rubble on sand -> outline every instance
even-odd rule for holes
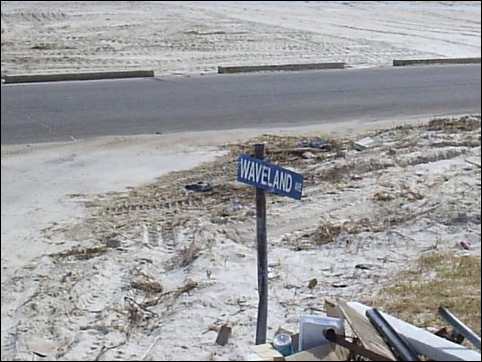
[[[480,115],[417,126],[403,126],[335,139],[313,135],[299,137],[264,135],[245,143],[223,145],[226,154],[213,161],[185,171],[172,172],[151,183],[118,192],[95,195],[85,202],[86,216],[76,224],[54,224],[43,230],[44,241],[61,245],[67,240],[74,247],[40,259],[1,286],[12,291],[13,297],[26,301],[16,310],[17,320],[10,330],[1,356],[7,359],[32,359],[28,344],[40,335],[57,348],[53,359],[176,359],[243,359],[252,342],[256,321],[257,295],[256,291],[255,194],[253,189],[236,182],[237,159],[241,153],[252,154],[254,143],[266,143],[266,160],[303,174],[305,179],[303,199],[295,202],[272,195],[267,196],[270,275],[270,325],[296,326],[299,315],[319,309],[319,295],[352,300],[373,292],[423,251],[434,247],[468,253],[480,251],[480,168],[466,162],[480,157]],[[227,324],[234,332],[224,346],[214,344],[219,329],[206,331],[207,326]],[[365,137],[373,139],[377,145],[358,152],[353,143]],[[25,284],[36,290],[31,296],[24,296]],[[39,353],[52,349],[35,347],[32,351]],[[461,241],[470,246],[470,250],[462,249]]]

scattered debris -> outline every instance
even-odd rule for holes
[[[7,286],[22,290],[26,280],[40,281],[36,296],[19,309],[23,329],[16,330],[22,340],[37,331],[54,341],[50,331],[67,330],[60,316],[79,313],[69,298],[80,299],[78,304],[95,303],[95,313],[78,315],[89,326],[97,323],[103,327],[94,330],[106,338],[88,359],[94,359],[104,343],[108,346],[117,344],[117,333],[127,330],[130,337],[128,350],[142,341],[152,349],[157,337],[152,331],[153,325],[178,326],[170,322],[188,311],[199,315],[216,313],[223,319],[236,317],[236,345],[242,349],[251,342],[252,312],[256,307],[250,298],[227,311],[212,298],[213,291],[224,297],[226,293],[240,293],[235,282],[232,290],[221,270],[237,271],[253,262],[254,193],[235,183],[236,159],[241,150],[251,152],[251,144],[226,145],[226,154],[217,160],[190,170],[171,173],[150,184],[131,188],[124,192],[107,193],[85,202],[88,215],[81,228],[69,230],[69,225],[61,224],[44,232],[47,241],[78,240],[81,246],[51,256],[71,258],[67,261],[49,263],[48,276],[35,271]],[[281,288],[278,297],[279,311],[288,315],[286,325],[292,327],[295,309],[319,313],[326,312],[316,304],[318,297],[314,291],[325,290],[333,298],[370,293],[387,281],[388,270],[396,270],[435,242],[429,235],[434,232],[441,236],[439,249],[461,245],[447,237],[447,230],[475,242],[480,234],[480,180],[473,180],[473,167],[465,163],[466,158],[480,154],[480,146],[472,149],[479,138],[479,132],[450,133],[437,131],[431,132],[424,126],[401,130],[391,129],[375,134],[380,147],[359,152],[352,151],[352,139],[343,140],[330,151],[306,147],[297,147],[300,137],[262,136],[267,141],[269,158],[299,171],[305,175],[309,193],[295,209],[278,197],[268,198],[275,226],[270,246],[276,259],[289,256],[291,263],[311,258],[309,265],[296,265],[288,270],[284,264],[269,275],[274,288]],[[184,185],[198,185],[194,188],[215,184],[214,192],[189,191]],[[201,278],[209,288],[185,295],[199,286],[196,282],[186,282],[191,278]],[[191,333],[186,333],[175,347],[179,351],[188,344]],[[114,296],[125,295],[126,288],[130,299],[118,306]],[[65,347],[66,359],[72,359],[77,350]],[[345,158],[336,157],[337,147],[346,147]],[[107,278],[90,277],[105,270],[109,273]],[[315,158],[318,162],[305,162],[304,153]],[[310,277],[326,275],[326,284]],[[193,325],[201,331],[207,326],[196,321]],[[247,283],[242,275],[238,283],[243,289]],[[206,233],[198,237],[197,231],[206,225]],[[360,342],[355,335],[349,342],[359,346]],[[326,310],[336,317],[336,305]],[[137,265],[147,276],[136,275]],[[14,350],[5,355],[22,357]],[[49,322],[40,319],[40,315],[49,315]],[[161,281],[157,269],[164,266]],[[190,353],[199,357],[198,351],[191,347]],[[102,356],[103,360],[114,356],[111,352]],[[441,145],[445,142],[446,146],[435,149],[431,145]],[[52,295],[61,307],[52,304]],[[142,238],[144,230],[149,234],[147,239]],[[293,248],[304,252],[289,253]],[[145,249],[145,239],[152,248]],[[211,184],[196,182],[208,179]],[[220,331],[220,324],[211,330]],[[377,199],[393,202],[373,202]],[[387,193],[375,196],[376,191]],[[80,335],[81,344],[87,341]],[[141,328],[149,328],[145,334]],[[231,348],[222,351],[232,353]]]
[[[108,351],[116,349],[126,344],[127,342],[127,340],[125,340],[115,345],[108,347],[104,345],[105,346],[102,346],[101,350],[97,356],[96,355],[95,361],[100,361],[101,359]]]
[[[479,168],[482,168],[482,167],[481,163],[477,163],[477,162],[467,159],[465,161],[470,164],[475,166]]]
[[[199,286],[199,283],[191,280],[188,280],[185,285],[174,290],[169,291],[161,294],[153,299],[147,300],[141,304],[144,308],[151,307],[157,305],[162,302],[166,302],[169,296],[171,300],[175,300],[183,294],[188,293]]]
[[[247,360],[252,361],[358,361],[362,360],[377,361],[381,360],[386,361],[405,360],[409,361],[428,360],[480,360],[480,354],[476,351],[461,345],[464,337],[454,331],[450,332],[445,328],[435,331],[425,331],[378,310],[359,303],[338,300],[334,302],[328,302],[336,316],[328,317],[313,315],[304,315],[299,322],[299,333],[289,332],[281,343],[275,336],[272,342],[252,348],[253,353],[249,355]],[[471,334],[475,346],[480,345],[480,338],[468,329],[464,329],[465,333]],[[454,323],[460,328],[464,327],[457,319]]]
[[[382,191],[378,191],[380,192],[376,192],[373,196],[373,199],[377,201],[384,202],[391,201],[395,199],[395,196],[392,194],[388,192]]]
[[[267,344],[256,345],[250,348],[251,352],[246,359],[248,361],[280,361],[284,360],[283,355],[276,350],[271,343],[265,343]]]
[[[140,309],[145,312],[157,317],[159,315],[158,314],[150,310],[146,307],[141,304],[136,302],[134,299],[127,296],[125,296],[124,299],[127,302],[132,306],[134,306]],[[129,320],[134,324],[140,319],[138,311],[133,308],[129,308]]]
[[[313,148],[326,149],[328,150],[330,148],[330,144],[325,140],[321,138],[317,137],[318,138],[314,138],[307,140],[303,140],[298,143],[299,148],[300,147],[309,147]]]
[[[39,357],[44,358],[51,356],[52,357],[54,356],[57,350],[57,346],[53,342],[43,339],[39,337],[33,337],[29,339],[28,344],[28,348],[31,352]]]
[[[479,335],[472,330],[460,320],[450,311],[446,308],[440,305],[439,310],[439,315],[449,324],[453,327],[457,334],[461,334],[457,338],[463,341],[465,337],[468,342],[472,344],[476,349],[481,350],[481,339]]]
[[[108,252],[110,248],[106,245],[101,245],[88,248],[75,248],[62,252],[50,254],[51,257],[56,258],[62,258],[73,257],[79,260],[85,260],[93,258],[99,256]]]
[[[397,151],[393,148],[390,147],[387,151],[387,154],[391,156],[395,156],[397,153]]]
[[[349,286],[345,283],[341,282],[335,282],[331,284],[332,287],[337,288],[345,288]]]
[[[302,153],[302,157],[305,159],[312,159],[316,157],[317,156],[313,153],[309,151]]]
[[[193,184],[189,184],[185,186],[185,189],[189,191],[198,192],[208,192],[213,190],[212,186],[208,183],[207,183],[200,181],[200,182]]]
[[[371,148],[375,146],[376,145],[376,141],[371,137],[366,137],[364,138],[359,140],[353,143],[353,147],[358,151],[363,151],[369,148]]]
[[[461,241],[457,244],[465,250],[471,250],[472,248],[471,242],[469,241],[464,240],[462,241]]]
[[[366,270],[372,270],[376,268],[377,266],[373,264],[357,264],[356,266],[355,264],[355,269]]]
[[[284,356],[288,356],[292,354],[293,352],[292,339],[290,334],[281,333],[277,333],[274,338],[272,343],[275,349],[279,352]]]
[[[303,147],[299,148],[280,148],[268,149],[267,152],[270,155],[277,155],[275,156],[279,157],[282,155],[290,155],[298,157],[307,158],[313,158],[318,157],[319,154],[325,152],[325,151],[320,149],[307,147]],[[296,160],[296,158],[293,159]]]
[[[308,288],[310,289],[314,289],[317,285],[318,284],[318,280],[315,278],[314,278],[310,280],[308,284]]]
[[[232,332],[232,328],[227,324],[223,324],[225,325],[222,325],[218,333],[217,339],[216,340],[216,344],[223,346],[224,346],[227,344]]]
[[[332,242],[336,241],[336,237],[342,232],[342,225],[336,225],[327,221],[326,223],[320,225],[315,232],[312,237],[316,245],[321,245]]]
[[[136,278],[138,279],[132,281],[131,283],[131,287],[135,289],[141,290],[147,293],[160,293],[164,290],[162,286],[159,282],[150,280],[144,277],[142,278]]]
[[[194,260],[199,256],[202,249],[197,245],[196,241],[193,240],[189,245],[189,246],[182,249],[178,251],[177,255],[174,256],[165,263],[166,270],[172,270],[177,267],[181,267],[183,268],[191,265]]]
[[[121,241],[116,239],[108,239],[103,241],[105,245],[109,248],[116,249],[114,248],[119,248],[121,245]]]
[[[481,125],[480,120],[480,116],[463,116],[459,118],[440,118],[434,119],[429,122],[428,129],[434,131],[449,131],[453,132],[460,131],[472,131],[480,129]]]
[[[219,332],[220,328],[221,327],[216,324],[212,324],[208,326],[207,330],[202,333],[205,334],[209,332]]]
[[[454,330],[449,331],[447,327],[444,327],[440,329],[432,332],[434,334],[440,337],[448,340],[458,344],[462,344],[464,341],[464,336],[458,333]]]
[[[299,147],[305,147],[319,149],[326,151],[328,151],[332,149],[331,145],[328,141],[321,138],[312,138],[314,139],[304,140],[300,141],[298,144]]]

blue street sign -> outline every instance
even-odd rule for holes
[[[245,155],[240,155],[238,162],[238,166],[237,181],[263,189],[269,192],[299,200],[301,199],[303,186],[303,176],[294,172],[255,158]]]

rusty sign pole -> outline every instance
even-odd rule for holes
[[[256,188],[256,212],[257,234],[257,261],[258,283],[258,290],[259,298],[257,322],[256,341],[257,345],[266,343],[267,327],[268,301],[268,273],[267,240],[266,217],[266,202],[265,191],[260,188]],[[264,144],[255,144],[255,158],[262,160],[264,159]]]

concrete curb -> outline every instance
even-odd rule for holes
[[[154,77],[154,71],[150,70],[136,70],[134,71],[126,71],[104,72],[73,73],[57,74],[43,74],[21,75],[5,75],[4,79],[4,83],[18,83],[41,82],[67,81],[78,80],[93,80],[108,79],[129,78]]]
[[[218,66],[218,74],[235,73],[255,72],[268,71],[293,71],[310,70],[333,69],[345,69],[345,63],[312,63],[310,64],[296,64],[274,65],[248,66],[232,66],[226,67]]]
[[[439,59],[423,59],[401,60],[393,60],[393,66],[399,66],[416,65],[427,64],[425,65],[432,64],[474,64],[481,63],[481,58],[441,58]]]

